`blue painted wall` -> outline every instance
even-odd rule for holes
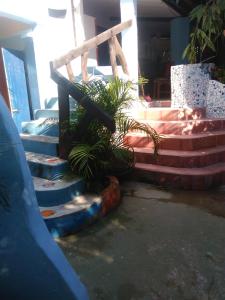
[[[32,37],[28,37],[23,39],[25,47],[24,51],[25,55],[25,64],[27,75],[27,80],[29,91],[31,103],[32,112],[37,109],[40,109],[40,104],[39,93],[37,77],[36,66],[34,50],[33,41]]]
[[[173,19],[171,22],[171,61],[172,65],[186,64],[188,63],[187,59],[183,59],[182,57],[184,49],[185,49],[189,42],[189,28],[190,24],[189,23],[189,19],[186,17],[180,17]]]
[[[52,239],[48,231],[40,214],[35,195],[32,178],[25,157],[23,147],[21,141],[11,117],[2,97],[0,96],[0,173],[0,299],[5,300],[63,300],[87,300],[88,298],[86,290],[79,280],[77,276],[59,248]]]

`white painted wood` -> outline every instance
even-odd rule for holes
[[[132,26],[122,32],[122,49],[126,59],[129,71],[130,79],[135,82],[139,81],[138,80],[138,43],[137,22],[137,0],[120,0],[121,19],[121,23],[131,19],[132,21]]]

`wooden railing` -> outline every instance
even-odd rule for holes
[[[78,88],[76,86],[73,82],[75,78],[72,67],[71,62],[78,57],[81,56],[81,68],[83,81],[88,81],[87,64],[89,50],[99,45],[108,40],[109,44],[109,49],[113,75],[118,76],[118,71],[116,58],[118,58],[122,66],[123,72],[129,76],[126,60],[121,47],[116,36],[118,34],[132,25],[132,21],[128,21],[113,27],[85,42],[77,48],[68,52],[67,54],[51,62],[50,61],[51,77],[57,84],[58,88],[59,118],[59,154],[61,158],[67,158],[69,152],[71,148],[71,141],[79,141],[88,125],[93,119],[97,119],[109,129],[113,132],[115,131],[115,121],[94,102]],[[86,112],[84,117],[79,124],[78,130],[74,132],[69,129],[70,117],[70,111],[69,96],[72,96],[79,104],[85,108]],[[68,79],[61,74],[58,69],[65,66],[67,71]]]
[[[88,54],[90,49],[94,48],[108,40],[109,45],[110,59],[112,67],[112,72],[114,76],[118,76],[118,70],[117,66],[116,57],[117,57],[121,64],[124,73],[129,75],[127,63],[123,52],[119,42],[116,35],[120,33],[124,30],[128,28],[132,25],[132,20],[121,23],[88,40],[86,41],[80,46],[68,52],[68,53],[53,61],[52,64],[53,69],[58,69],[62,67],[62,66],[66,66],[68,77],[70,80],[74,80],[75,77],[72,68],[71,61],[75,59],[81,55],[81,67],[82,77],[83,81],[88,81],[87,66]]]

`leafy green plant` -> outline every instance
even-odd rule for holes
[[[118,78],[115,78],[107,83],[102,81],[93,81],[88,83],[80,84],[74,83],[77,87],[94,100],[100,107],[114,118],[116,122],[116,132],[113,134],[97,120],[93,120],[86,129],[79,141],[76,141],[68,157],[72,170],[87,180],[95,178],[101,178],[107,175],[120,175],[129,171],[134,165],[134,153],[133,148],[126,144],[125,137],[129,131],[134,130],[145,132],[149,139],[153,139],[156,154],[159,141],[159,136],[154,129],[149,126],[140,123],[127,115],[125,111],[129,108],[133,99],[132,92],[133,86],[131,82],[126,82]],[[78,107],[75,113],[74,121],[72,125],[75,130],[79,128],[78,125],[85,113],[83,107]]]
[[[224,84],[225,84],[225,69],[223,68],[215,67],[212,71],[212,78],[219,81]]]
[[[183,54],[183,58],[187,57],[190,63],[202,62],[210,59],[211,57],[204,60],[203,58],[206,51],[210,49],[212,52],[216,53],[217,49],[218,41],[222,34],[225,28],[224,24],[225,18],[225,0],[208,0],[205,4],[201,4],[195,7],[191,12],[189,17],[193,24],[192,31],[190,35],[190,41]]]

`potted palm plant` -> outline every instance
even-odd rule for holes
[[[132,83],[116,78],[106,82],[100,80],[82,84],[73,83],[80,89],[89,96],[105,111],[115,119],[116,123],[116,133],[113,133],[96,120],[93,120],[86,129],[79,141],[75,141],[68,158],[72,169],[77,174],[85,178],[89,183],[94,181],[96,187],[96,182],[104,182],[105,178],[110,175],[120,176],[130,171],[134,165],[134,153],[133,148],[124,142],[125,135],[131,130],[136,130],[145,132],[149,138],[153,140],[155,147],[155,153],[157,152],[157,148],[159,141],[159,136],[154,129],[133,119],[128,114],[128,109],[132,103],[133,98],[132,89]],[[76,129],[85,112],[81,106],[77,108],[72,126]]]

